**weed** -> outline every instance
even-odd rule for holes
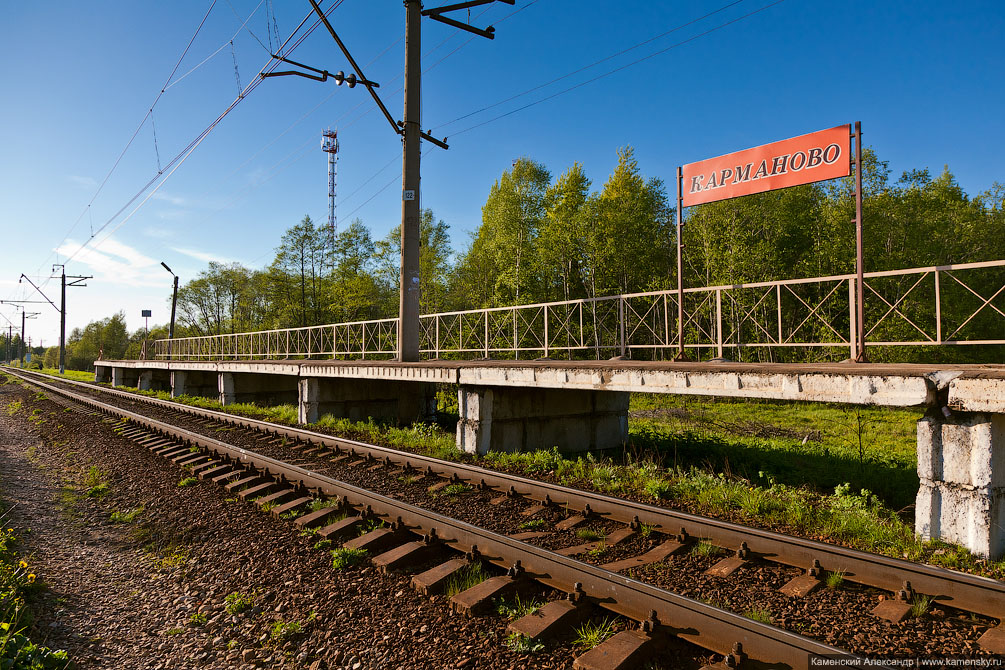
[[[286,520],[295,520],[304,513],[297,510],[292,510],[290,511],[279,515],[279,518]]]
[[[184,629],[180,628],[170,628],[164,632],[164,635],[173,636],[178,635],[184,632]]]
[[[333,570],[340,571],[356,565],[360,563],[367,558],[369,552],[365,549],[347,548],[343,547],[331,550]]]
[[[834,589],[840,588],[843,583],[845,575],[844,571],[838,571],[834,572],[828,572],[826,579],[826,584],[827,588]]]
[[[917,618],[921,617],[928,613],[931,607],[933,601],[933,597],[917,594],[913,599],[911,607],[911,615]]]
[[[360,536],[364,535],[378,529],[386,526],[385,522],[376,518],[369,518],[359,525],[357,534]]]
[[[6,408],[6,412],[8,416],[13,416],[19,412],[22,409],[23,405],[22,401],[16,400],[7,404]]]
[[[516,653],[532,654],[542,651],[546,646],[536,638],[530,638],[517,631],[506,636],[505,646],[512,651]]]
[[[654,532],[656,528],[656,524],[646,524],[644,523],[639,526],[638,534],[643,538],[648,538]]]
[[[535,519],[521,523],[519,526],[520,529],[531,530],[536,530],[545,527],[547,522],[542,519]]]
[[[705,541],[701,541],[694,545],[691,551],[691,553],[697,556],[708,557],[714,557],[722,554],[723,550],[719,547],[711,543]]]
[[[131,523],[141,514],[145,511],[145,507],[141,506],[130,511],[122,512],[116,510],[111,513],[110,520],[114,523],[122,523],[126,524]]]
[[[504,598],[497,601],[495,609],[496,613],[509,619],[514,620],[532,613],[543,607],[544,603],[533,597],[527,600],[522,599],[518,593],[512,601],[508,600]]]
[[[314,498],[308,506],[312,512],[316,512],[327,508],[331,506],[331,501],[324,498]]]
[[[277,502],[268,502],[261,505],[261,510],[265,512],[269,512],[273,509],[279,506]]]
[[[320,540],[313,545],[313,548],[317,550],[329,550],[333,544],[331,540],[323,539],[325,540]]]
[[[180,480],[177,485],[179,487],[186,487],[194,484],[200,481],[194,477],[187,477]]]
[[[605,618],[599,622],[588,621],[579,627],[575,629],[575,636],[574,645],[579,648],[587,650],[592,649],[602,643],[614,633],[614,620],[610,618]]]
[[[453,574],[447,581],[445,585],[445,593],[448,598],[466,590],[486,580],[489,576],[480,562],[474,562],[465,566]]]
[[[83,482],[83,487],[88,490],[86,492],[87,497],[95,498],[105,496],[110,490],[110,484],[105,480],[106,475],[99,469],[95,466],[91,466],[84,475]]]
[[[253,604],[254,595],[240,592],[233,592],[224,597],[225,610],[232,615],[237,615],[249,608]]]
[[[450,496],[458,496],[473,490],[471,486],[463,483],[455,483],[447,486],[442,490],[442,494]]]
[[[398,480],[406,484],[412,484],[422,479],[422,476],[417,474],[410,474],[408,475],[403,475],[398,477]]]
[[[590,529],[584,528],[582,529],[578,529],[575,534],[580,539],[590,542],[600,540],[604,538],[604,533]]]
[[[202,626],[206,624],[208,619],[206,614],[201,612],[196,612],[191,614],[189,618],[189,624],[195,626]]]
[[[771,613],[767,608],[756,607],[744,612],[744,617],[766,624],[771,624]]]
[[[607,553],[607,547],[605,542],[602,540],[597,543],[597,545],[588,551],[587,550],[587,555],[595,559],[599,559]]]
[[[288,622],[278,621],[271,627],[270,636],[273,641],[278,644],[285,643],[303,632],[303,626],[298,622]]]

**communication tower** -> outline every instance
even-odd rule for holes
[[[322,150],[328,154],[328,179],[329,201],[329,213],[328,224],[332,251],[334,252],[336,229],[336,209],[335,205],[338,145],[337,136],[337,131],[329,129],[322,132]]]

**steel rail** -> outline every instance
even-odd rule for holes
[[[334,498],[341,498],[354,508],[370,510],[373,515],[392,521],[399,528],[438,540],[456,550],[479,557],[501,567],[514,569],[514,574],[530,578],[567,593],[581,592],[601,607],[640,622],[653,621],[667,632],[716,653],[729,655],[738,642],[749,659],[776,667],[808,669],[813,658],[857,658],[848,652],[704,603],[681,596],[616,573],[399,501],[221,441],[18,374],[13,375],[57,395],[69,397],[102,413],[119,417],[190,446],[197,446],[223,458],[256,468],[270,475]]]
[[[211,418],[249,429],[281,435],[291,440],[321,445],[405,467],[425,471],[443,478],[452,478],[512,495],[519,495],[539,502],[565,506],[625,524],[646,524],[671,535],[684,534],[705,539],[725,549],[739,549],[744,542],[752,555],[774,562],[808,570],[815,567],[826,571],[843,573],[846,580],[896,593],[909,581],[912,590],[932,597],[941,605],[1000,619],[1005,618],[1005,583],[993,579],[755,528],[639,502],[571,488],[465,464],[452,462],[292,427],[207,409],[197,408],[114,389],[42,375],[57,381],[189,414]]]

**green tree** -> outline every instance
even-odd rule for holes
[[[550,172],[541,164],[526,158],[520,158],[492,186],[482,212],[482,225],[478,234],[485,237],[484,251],[489,254],[495,267],[495,297],[497,303],[519,303],[535,300],[539,295],[538,260],[535,247],[540,226],[547,209],[546,194],[551,178]]]
[[[429,313],[446,310],[449,271],[452,253],[449,237],[449,227],[443,220],[437,220],[431,209],[423,209],[420,218],[420,313]],[[384,310],[388,315],[397,313],[400,281],[401,231],[400,225],[392,229],[385,238],[375,243],[375,258],[379,280],[387,292],[389,301]]]
[[[545,285],[559,284],[559,295],[563,301],[581,295],[583,283],[580,273],[584,260],[584,252],[589,234],[589,215],[587,204],[590,193],[590,182],[579,163],[575,163],[547,190],[545,198],[548,206],[540,228],[538,243],[538,251]]]

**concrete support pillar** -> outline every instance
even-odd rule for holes
[[[220,403],[224,406],[234,404],[236,398],[234,380],[234,375],[231,373],[220,372],[218,375],[218,398]]]
[[[355,421],[365,421],[371,418],[377,421],[405,425],[429,419],[436,415],[435,385],[425,382],[386,380],[365,380],[346,378],[326,378],[308,377],[299,379],[298,392],[298,420],[304,424],[316,422],[321,416],[326,414]]]
[[[318,378],[301,378],[298,383],[298,423],[303,424],[317,423],[319,417],[319,382]]]
[[[109,366],[99,365],[95,365],[95,383],[110,383],[112,380],[112,368]]]
[[[148,391],[152,389],[153,381],[153,372],[149,370],[138,372],[137,385],[138,390]]]
[[[917,423],[917,446],[920,486],[916,504],[916,531],[926,539],[939,539],[963,545],[976,554],[997,559],[1005,554],[1005,415],[954,412],[948,418],[932,413]]]
[[[483,454],[492,451],[519,452],[557,447],[563,451],[582,451],[617,447],[627,442],[629,392],[505,387],[485,387],[461,386],[458,392],[459,420],[457,428],[457,448],[463,452]]]
[[[174,398],[187,394],[186,384],[187,382],[187,375],[186,371],[174,370],[170,372],[170,377],[171,397]]]

